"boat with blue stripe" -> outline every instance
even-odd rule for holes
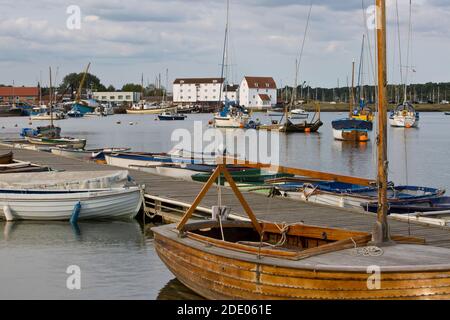
[[[361,210],[363,204],[374,202],[378,200],[378,192],[376,187],[371,187],[328,181],[301,181],[301,177],[291,179],[278,179],[266,181],[267,184],[273,187],[273,194],[301,201],[306,201],[331,206]],[[391,185],[388,191],[388,199],[389,203],[393,203],[405,201],[414,201],[431,199],[442,196],[445,192],[445,190],[435,188],[416,186],[397,186]]]

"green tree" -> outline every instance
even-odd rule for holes
[[[113,85],[109,85],[106,90],[108,92],[115,92],[116,90],[114,86]]]
[[[122,91],[127,92],[141,92],[142,90],[142,86],[137,84],[127,83],[129,84],[125,84],[122,88]]]
[[[71,87],[75,90],[78,90],[81,81],[83,77],[84,73],[72,73],[67,75],[63,78],[63,80],[61,86],[63,88]],[[95,91],[106,91],[106,87],[103,85],[98,77],[89,73],[86,75],[86,79],[84,85],[83,83],[83,88],[87,88],[92,89]]]

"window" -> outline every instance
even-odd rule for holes
[[[116,98],[114,96],[110,96],[110,100],[114,100]]]
[[[119,100],[123,100],[123,96],[121,95],[119,95],[118,98]]]
[[[107,99],[107,96],[101,96],[103,97],[100,99],[105,100]]]
[[[259,87],[258,83],[255,83],[255,87],[258,88]]]
[[[126,98],[127,100],[131,100],[131,96],[129,95],[127,95]]]

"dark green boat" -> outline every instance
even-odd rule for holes
[[[265,181],[271,179],[275,179],[292,177],[295,175],[285,174],[268,174],[263,172],[259,169],[246,169],[241,171],[231,172],[230,173],[236,183],[247,184],[264,184]],[[196,174],[192,176],[192,180],[199,182],[204,182],[203,183],[208,181],[212,173],[199,173],[201,174]],[[225,179],[222,174],[220,179],[221,185],[224,185]]]

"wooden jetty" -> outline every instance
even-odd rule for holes
[[[319,225],[331,228],[337,228],[371,233],[376,215],[363,213],[356,211],[301,202],[279,198],[268,198],[261,194],[243,192],[247,201],[258,219],[263,221],[285,223],[304,223],[310,225]],[[181,181],[173,178],[160,176],[133,170],[129,170],[130,174],[137,183],[145,186],[146,192],[147,214],[150,216],[159,215],[167,222],[178,222],[194,201],[204,184],[193,182]],[[15,159],[28,161],[57,170],[77,171],[111,170],[110,166],[57,156],[50,153],[23,149],[16,149],[6,145],[0,145],[0,154],[13,150]],[[420,224],[412,220],[408,222],[390,218],[391,234],[424,238],[429,245],[450,248],[450,228]],[[236,220],[247,220],[247,216],[231,189],[222,188],[222,203],[232,208],[232,217]],[[211,214],[211,207],[217,204],[218,194],[216,188],[211,188],[194,214],[199,217],[204,217]]]

